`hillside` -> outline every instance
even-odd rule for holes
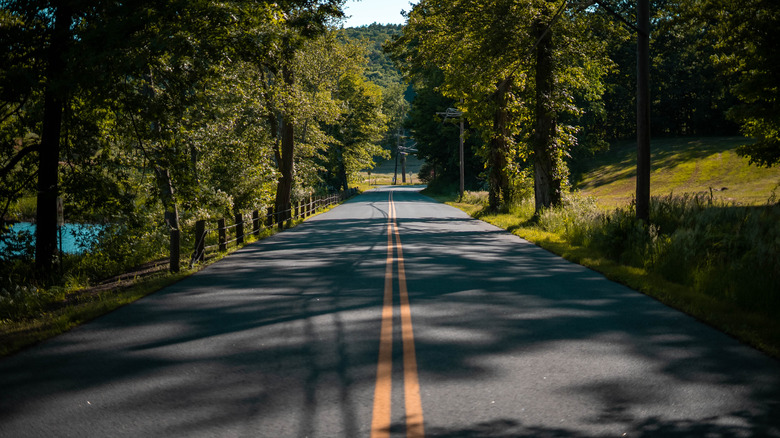
[[[349,40],[361,41],[365,44],[367,51],[367,56],[369,61],[367,75],[368,79],[384,88],[387,88],[392,85],[404,83],[402,77],[390,58],[383,52],[382,45],[394,36],[400,34],[402,26],[398,25],[370,24],[372,25],[343,29],[344,34]]]
[[[747,205],[757,205],[766,203],[780,182],[780,167],[762,168],[748,164],[748,160],[736,154],[736,148],[751,140],[740,137],[704,137],[700,138],[675,138],[654,140],[651,145],[652,151],[651,196],[666,196],[672,193],[679,195],[685,193],[710,193],[710,188],[716,199]],[[575,177],[574,187],[586,195],[594,197],[605,207],[614,207],[629,203],[635,191],[636,177],[636,142],[620,142],[609,150],[579,164],[583,172]]]

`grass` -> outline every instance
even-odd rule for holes
[[[154,278],[148,278],[142,282],[126,288],[117,288],[95,294],[73,294],[74,298],[65,298],[58,308],[42,312],[34,317],[17,321],[13,320],[0,321],[0,357],[7,356],[25,348],[65,332],[73,328],[166,287],[192,274],[195,271],[185,271],[177,274],[166,273]]]
[[[748,160],[736,154],[736,148],[750,141],[742,137],[674,138],[654,140],[651,146],[652,153],[651,194],[656,195],[709,193],[711,189],[715,200],[744,205],[760,205],[766,203],[780,182],[780,167],[764,168],[749,165]],[[586,196],[595,197],[604,208],[613,208],[626,205],[631,202],[636,183],[636,142],[621,142],[612,146],[608,152],[599,154],[582,164],[586,171],[577,175],[574,188]]]
[[[379,159],[375,168],[371,170],[369,179],[369,172],[365,170],[359,173],[358,187],[362,190],[368,190],[374,187],[393,184],[393,177],[395,174],[395,160],[391,159],[385,160]],[[406,156],[406,184],[420,184],[418,175],[421,167],[424,162],[413,155]],[[399,161],[398,168],[398,185],[402,184],[401,179],[402,166]]]
[[[85,284],[62,287],[57,287],[44,290],[31,287],[21,287],[10,297],[25,301],[15,303],[16,306],[27,307],[19,312],[20,316],[0,319],[0,357],[8,356],[30,346],[63,333],[173,284],[218,261],[244,246],[278,233],[276,226],[264,230],[259,237],[249,236],[243,246],[229,248],[227,252],[217,253],[207,258],[206,262],[189,269],[183,264],[181,273],[173,273],[164,271],[119,281],[106,287],[90,287]],[[0,299],[0,306],[5,306],[0,314],[14,313],[9,308],[9,303]],[[333,206],[319,209],[317,215],[330,210]],[[293,227],[305,221],[305,219],[299,219],[292,222]],[[4,294],[1,298],[7,298]]]

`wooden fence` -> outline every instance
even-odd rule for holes
[[[310,196],[307,200],[295,202],[287,211],[274,211],[274,207],[268,207],[264,214],[259,209],[246,214],[242,213],[236,214],[231,220],[232,224],[228,225],[227,219],[223,218],[213,221],[200,220],[196,222],[193,234],[193,250],[189,262],[191,268],[197,263],[205,261],[207,253],[224,252],[231,246],[241,246],[249,236],[257,236],[265,229],[277,227],[281,230],[290,227],[295,219],[307,218],[322,209],[343,201],[357,194],[357,189],[353,188],[346,191],[322,197],[316,197]],[[181,267],[181,229],[170,229],[170,272],[178,272]]]

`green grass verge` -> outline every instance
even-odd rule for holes
[[[74,302],[65,305],[59,309],[44,313],[35,318],[22,321],[5,321],[0,324],[0,357],[9,355],[27,347],[65,332],[75,327],[137,300],[174,283],[190,275],[194,271],[189,271],[176,274],[167,273],[157,277],[147,279],[142,282],[124,289],[114,289],[96,294],[83,295]]]
[[[780,360],[780,320],[774,315],[741,309],[733,303],[694,291],[692,288],[671,282],[659,275],[648,272],[644,269],[621,264],[607,258],[596,251],[585,247],[573,245],[561,236],[541,229],[529,221],[530,216],[516,213],[486,213],[482,205],[476,202],[458,202],[455,194],[425,193],[435,199],[462,210],[471,216],[505,229],[530,242],[570,261],[584,266],[601,273],[611,280],[625,285],[689,315],[715,328]]]
[[[90,293],[83,290],[73,290],[62,301],[52,306],[53,310],[48,310],[34,317],[18,321],[12,320],[0,320],[0,357],[8,356],[28,347],[63,333],[171,285],[220,260],[241,248],[254,242],[270,237],[278,232],[278,227],[265,228],[259,237],[249,236],[244,246],[230,248],[227,252],[215,254],[204,263],[196,266],[192,269],[185,269],[178,273],[163,272],[137,280],[131,280],[132,284],[119,284],[115,287],[96,293]],[[335,207],[331,206],[319,209],[313,217]],[[291,228],[307,220],[299,219],[292,222]]]

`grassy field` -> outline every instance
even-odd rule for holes
[[[366,170],[360,172],[360,179],[359,184],[362,189],[366,189],[374,186],[389,185],[393,183],[393,178],[395,171],[395,159],[390,159],[386,160],[378,159],[378,164],[370,173],[370,183],[369,180],[369,172]],[[406,165],[406,184],[415,184],[420,182],[418,176],[420,169],[424,162],[413,155],[408,155]],[[402,178],[401,179],[402,167],[399,160],[397,171],[398,184],[401,184]]]
[[[687,138],[658,139],[652,142],[651,196],[660,196],[702,193],[712,193],[715,200],[746,205],[764,205],[780,182],[780,167],[761,168],[747,164],[748,160],[736,154],[736,148],[750,141],[740,137]],[[584,163],[585,172],[579,175],[574,185],[583,195],[596,198],[600,205],[611,208],[628,204],[632,199],[636,183],[636,142],[622,142],[616,144],[607,152],[601,153]]]

